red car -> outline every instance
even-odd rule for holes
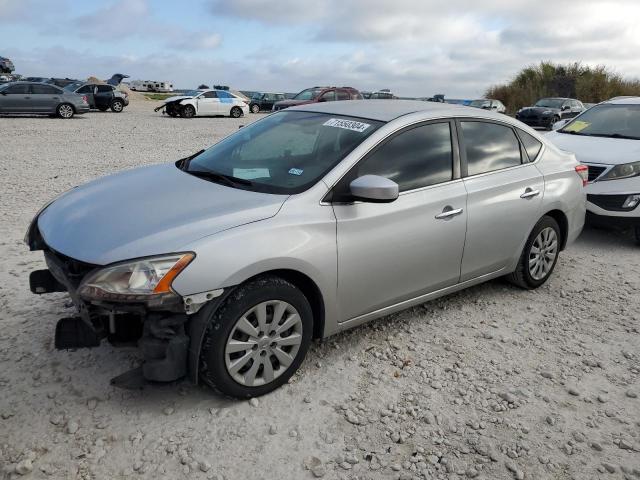
[[[351,87],[312,87],[299,92],[296,96],[291,99],[280,101],[275,103],[272,108],[273,111],[281,110],[293,106],[321,102],[341,100],[358,100],[363,98],[359,91]]]

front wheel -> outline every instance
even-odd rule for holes
[[[549,216],[544,216],[537,222],[526,243],[515,271],[507,277],[509,281],[524,289],[533,289],[537,288],[546,282],[555,268],[560,250],[561,234],[557,221]]]
[[[186,105],[181,108],[180,112],[180,116],[184,118],[191,118],[195,116],[195,108],[191,105]]]
[[[243,114],[242,109],[239,107],[233,107],[230,112],[230,116],[234,118],[238,118],[242,116]]]
[[[311,341],[313,326],[313,315],[309,302],[301,291],[292,284],[281,278],[273,276],[265,276],[237,288],[221,306],[213,313],[205,333],[200,360],[200,376],[204,383],[225,395],[236,398],[249,398],[266,394],[283,385],[295,372],[303,361]]]
[[[118,113],[122,112],[124,108],[124,103],[122,100],[116,99],[114,100],[113,100],[110,107],[113,112]]]
[[[75,112],[74,111],[73,106],[67,103],[64,103],[59,105],[56,110],[56,113],[58,117],[66,119],[69,119],[73,117]]]
[[[255,104],[253,104],[250,108],[251,112],[254,113],[259,113],[260,109],[259,105]]]

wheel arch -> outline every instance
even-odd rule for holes
[[[187,329],[190,340],[188,356],[188,376],[192,383],[197,384],[199,379],[198,374],[200,356],[204,334],[209,320],[214,313],[226,300],[235,289],[260,277],[269,276],[276,276],[282,278],[300,289],[310,303],[313,314],[313,329],[312,338],[315,339],[324,337],[325,315],[325,303],[320,289],[314,280],[307,275],[297,270],[284,268],[263,271],[248,278],[235,286],[224,289],[224,293],[201,308],[189,321]]]
[[[560,249],[561,251],[565,249],[567,243],[569,226],[568,219],[565,213],[561,210],[557,209],[553,209],[545,213],[544,216],[548,216],[554,219],[558,224],[560,228],[560,232],[562,237],[561,240]]]

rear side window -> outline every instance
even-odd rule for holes
[[[28,94],[29,92],[29,85],[27,84],[17,84],[19,85],[14,85],[10,86],[3,90],[8,94]]]
[[[325,101],[335,101],[336,99],[336,92],[332,90],[324,93],[321,97],[322,100]]]
[[[53,86],[47,85],[39,85],[35,84],[31,86],[32,90],[32,94],[47,94],[51,95],[60,94],[61,92],[59,89]]]
[[[518,130],[518,133],[522,142],[530,162],[533,162],[536,158],[542,147],[542,143],[535,138],[531,135],[527,133],[522,130]]]
[[[383,145],[356,166],[353,173],[349,175],[349,181],[367,174],[383,176],[398,183],[400,191],[405,191],[445,182],[451,180],[453,176],[453,156],[450,127],[449,123],[438,123],[420,126],[401,132]]]
[[[228,92],[222,90],[217,92],[218,98],[234,98],[234,96]]]
[[[476,121],[463,121],[461,124],[464,142],[464,150],[466,154],[468,175],[475,175],[511,167],[521,164],[521,156],[520,145],[514,131],[509,127],[492,123]]]
[[[113,91],[113,87],[109,85],[97,85],[97,88],[98,92],[103,92],[101,93],[107,92],[111,92]]]
[[[337,99],[340,100],[349,100],[350,98],[350,96],[348,92],[343,90],[338,90],[337,93]]]

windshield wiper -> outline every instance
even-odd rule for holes
[[[228,175],[210,171],[190,170],[184,170],[188,173],[201,178],[213,181],[214,182],[224,184],[228,186],[235,187],[239,185],[246,186],[251,186],[252,182],[248,180]]]
[[[608,134],[592,134],[592,136],[603,137],[609,138],[628,139],[640,140],[640,137],[621,134],[619,133],[612,133]]]

